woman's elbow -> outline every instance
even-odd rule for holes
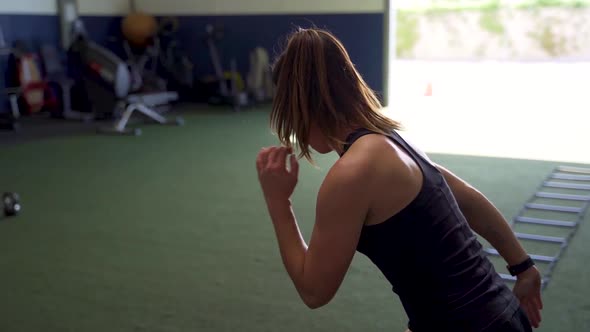
[[[301,297],[304,303],[308,308],[313,310],[316,309],[320,308],[326,305],[332,300],[333,296],[334,295],[327,295],[311,294],[303,295],[302,293]]]
[[[306,298],[308,299],[304,299],[303,301],[308,308],[313,310],[318,309],[324,306],[328,303],[329,303],[329,300],[327,301],[315,298]]]

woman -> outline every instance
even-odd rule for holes
[[[357,250],[372,260],[390,282],[402,302],[409,319],[409,327],[413,332],[436,331],[531,331],[531,326],[538,327],[541,320],[540,274],[499,211],[477,190],[444,168],[434,163],[398,135],[400,124],[380,114],[381,105],[355,68],[342,44],[330,33],[317,29],[301,29],[290,36],[285,50],[279,57],[273,69],[276,92],[271,117],[271,124],[283,146],[261,149],[256,162],[259,179],[275,230],[283,263],[303,302],[310,308],[319,308],[333,299]],[[341,156],[329,171],[318,193],[315,223],[309,245],[302,238],[292,208],[290,199],[298,179],[298,162],[293,152],[294,140],[302,156],[311,161],[311,148],[322,154],[334,151]],[[517,279],[513,290],[508,289],[486,257],[474,232],[480,234],[498,250]]]

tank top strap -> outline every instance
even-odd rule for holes
[[[374,132],[370,130],[363,128],[359,128],[354,131],[347,136],[345,143],[342,153],[339,155],[342,156],[345,154],[355,141],[364,136],[370,134],[374,134]]]
[[[405,139],[397,132],[394,131],[388,136],[393,140],[400,146],[409,154],[413,157],[414,160],[422,166],[434,167],[433,163],[427,155],[423,151],[416,147]]]
[[[434,173],[438,173],[434,165],[430,159],[424,152],[417,148],[407,141],[398,133],[394,129],[386,136],[393,141],[411,156],[414,161],[418,163],[424,171],[434,171]],[[339,155],[342,156],[345,154],[355,141],[364,136],[369,134],[373,134],[376,132],[364,128],[360,128],[350,133],[343,148],[343,152]]]

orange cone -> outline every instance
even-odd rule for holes
[[[430,81],[427,85],[425,93],[425,96],[432,96],[433,93],[432,88],[432,84]]]

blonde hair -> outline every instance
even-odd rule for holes
[[[382,106],[377,96],[364,80],[355,67],[342,43],[330,32],[317,28],[304,29],[300,28],[288,37],[286,47],[273,66],[273,80],[276,90],[270,117],[271,128],[277,135],[282,145],[293,147],[294,137],[300,150],[299,157],[304,157],[313,163],[309,146],[309,133],[312,120],[316,123],[328,141],[329,145],[334,148],[345,143],[338,138],[339,133],[352,127],[360,127],[382,134],[390,134],[392,130],[401,128],[400,123],[389,118],[382,113]]]

